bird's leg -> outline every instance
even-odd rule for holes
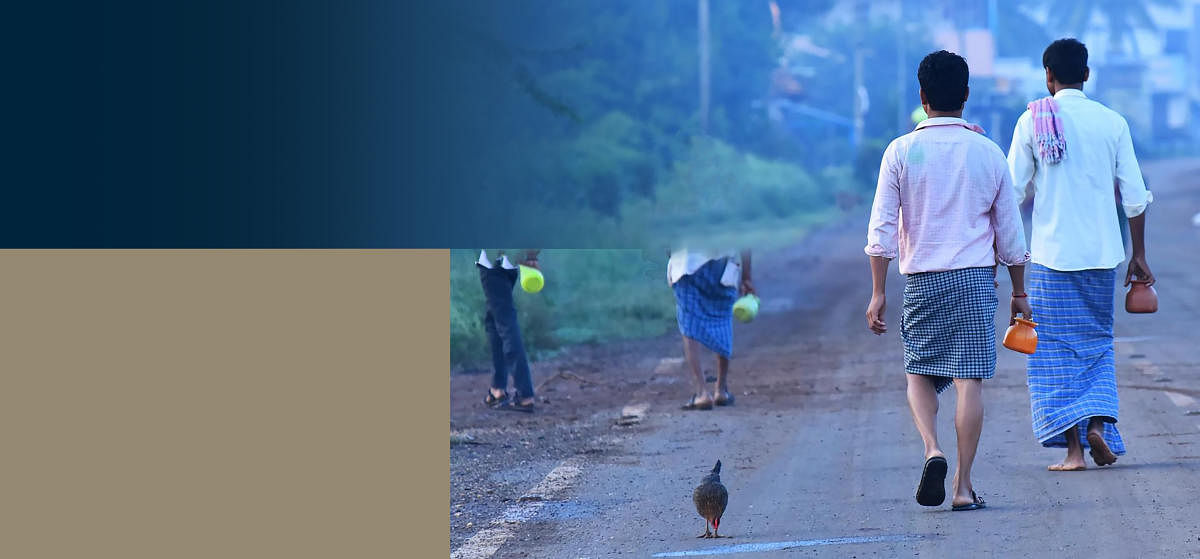
[[[709,528],[710,524],[706,518],[705,520],[705,533],[696,537],[699,538],[712,538],[712,533]]]
[[[713,520],[714,533],[712,537],[715,538],[726,538],[732,536],[719,536],[719,527],[720,517]]]

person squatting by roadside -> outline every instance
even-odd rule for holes
[[[732,327],[733,307],[738,295],[755,294],[751,279],[751,257],[749,251],[742,251],[740,261],[734,252],[716,252],[680,249],[672,252],[668,262],[668,280],[675,294],[678,326],[683,339],[684,356],[691,374],[693,393],[691,399],[681,407],[686,410],[710,410],[715,406],[733,405],[735,398],[728,388],[728,376],[733,347]],[[701,346],[711,350],[717,356],[717,377],[712,393],[708,392],[700,363]]]

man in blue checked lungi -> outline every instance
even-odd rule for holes
[[[972,486],[971,469],[981,434],[983,417],[982,380],[994,377],[996,360],[995,315],[998,305],[995,278],[997,264],[1007,265],[1014,289],[1010,304],[1010,321],[1019,313],[1030,316],[1030,307],[1024,295],[1024,265],[1028,258],[1018,206],[1002,151],[978,127],[960,118],[969,92],[967,63],[956,54],[941,51],[929,55],[919,65],[920,98],[928,117],[914,131],[892,141],[883,155],[865,249],[871,263],[873,294],[866,313],[868,326],[876,335],[887,332],[885,283],[890,260],[899,257],[899,271],[906,276],[901,323],[908,403],[924,445],[924,465],[915,496],[921,506],[938,506],[944,502],[948,462],[938,443],[936,425],[938,394],[953,385],[957,393],[955,420],[958,454],[953,486],[952,511],[983,509],[985,505]]]
[[[685,358],[690,371],[693,385],[693,396],[682,408],[686,410],[710,410],[715,406],[733,405],[735,398],[728,388],[728,376],[733,343],[732,336],[733,306],[739,293],[743,295],[756,292],[751,283],[750,251],[742,251],[740,263],[736,253],[689,250],[672,251],[668,264],[668,279],[674,290],[677,306],[677,322],[682,335]],[[701,345],[717,355],[717,371],[715,384],[711,395],[706,388],[706,382],[700,366]]]
[[[1122,116],[1086,96],[1081,89],[1089,76],[1086,46],[1074,39],[1060,39],[1044,50],[1043,61],[1050,96],[1031,103],[1016,125],[1007,160],[1016,186],[1022,190],[1032,181],[1033,187],[1032,265],[1029,294],[1031,304],[1038,309],[1038,349],[1028,360],[1027,372],[1034,434],[1044,447],[1065,447],[1068,453],[1062,461],[1049,466],[1050,471],[1077,471],[1086,469],[1083,451],[1086,447],[1097,466],[1113,464],[1126,449],[1118,428],[1118,400],[1113,351],[1114,291],[1116,269],[1126,257],[1115,204],[1118,198],[1129,225],[1133,253],[1126,272],[1126,286],[1134,275],[1153,282],[1144,249],[1145,210],[1153,198],[1144,183],[1134,152],[1128,125]]]

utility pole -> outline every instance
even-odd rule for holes
[[[864,34],[863,28],[860,26],[855,32],[853,60],[854,69],[853,90],[853,126],[852,147],[856,152],[861,142],[864,128],[864,110],[861,92],[863,90]],[[866,0],[857,0],[855,7],[856,15],[860,21],[864,22],[868,21],[870,12],[870,3]]]
[[[710,62],[709,39],[709,0],[698,0],[699,55],[699,88],[700,124],[702,133],[707,135],[708,131],[710,96]]]
[[[894,28],[897,34],[896,57],[897,81],[897,134],[903,134],[910,125],[910,112],[906,101],[908,97],[907,92],[907,74],[909,70],[905,66],[905,55],[907,39],[908,26],[902,12],[900,20]]]
[[[854,105],[853,126],[854,124],[852,146],[856,151],[860,143],[862,138],[864,126],[864,111],[862,95],[860,93],[863,87],[863,66],[864,54],[861,42],[855,46],[854,55],[854,86],[853,93]]]
[[[997,89],[993,86],[990,96],[991,122],[991,127],[989,131],[989,136],[998,143],[1000,138],[1000,118],[999,109],[1000,95],[994,90]],[[987,16],[988,28],[993,47],[993,52],[997,52],[998,11],[996,0],[988,0],[987,7]],[[996,84],[996,78],[993,77],[992,83]]]

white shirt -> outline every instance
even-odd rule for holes
[[[494,264],[488,257],[485,250],[481,250],[479,259],[477,260],[477,264],[486,268],[492,269]],[[506,255],[501,254],[501,262],[500,264],[503,269],[517,269],[517,266],[514,265],[508,260]]]
[[[729,257],[721,280],[722,285],[737,287],[740,281],[740,262],[737,258],[736,253],[732,251],[724,252],[702,251],[682,249],[672,251],[668,263],[668,278],[669,284],[673,285],[684,276],[693,274],[709,261]]]
[[[1031,111],[1027,110],[1017,122],[1008,156],[1008,162],[1017,199],[1023,198],[1026,187],[1032,180],[1034,191],[1031,255],[1033,262],[1060,271],[1115,268],[1125,260],[1125,253],[1117,218],[1114,184],[1119,186],[1123,207],[1128,218],[1142,214],[1154,197],[1146,188],[1134,153],[1128,124],[1120,114],[1087,97],[1080,89],[1064,89],[1055,94],[1066,147],[1063,161],[1050,165],[1038,159]]]

